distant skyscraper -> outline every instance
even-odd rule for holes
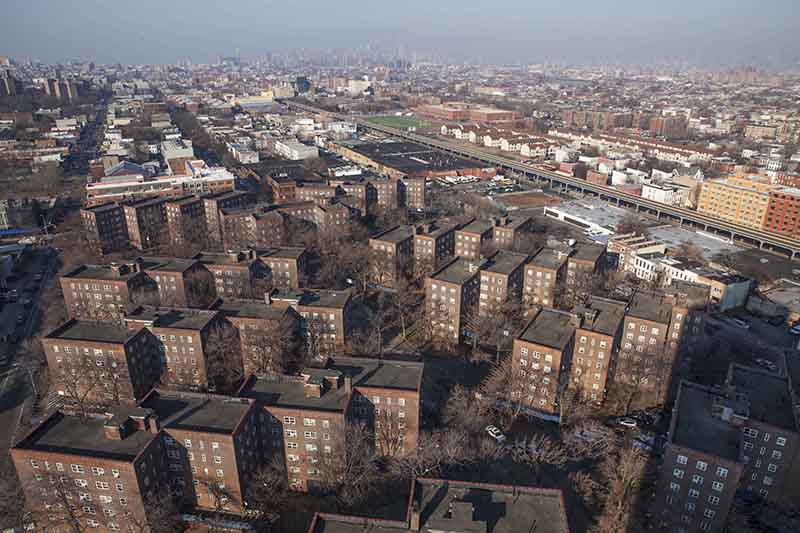
[[[309,92],[311,88],[311,84],[307,77],[301,76],[296,78],[295,85],[297,92],[301,94]]]

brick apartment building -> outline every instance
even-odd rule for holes
[[[665,400],[668,394],[675,394],[675,385],[672,381],[678,353],[685,346],[691,346],[703,335],[705,315],[708,309],[709,287],[683,282],[676,282],[664,290],[648,292],[642,291],[635,293],[631,299],[624,323],[619,356],[614,381],[626,387],[630,395],[637,389],[640,400],[655,406]]]
[[[512,369],[514,376],[511,394],[512,401],[520,402],[524,406],[535,410],[556,420],[560,419],[560,395],[567,382],[573,349],[574,334],[578,318],[570,313],[544,308],[537,312],[535,316],[514,341],[512,353]]]
[[[415,449],[419,433],[420,413],[420,395],[423,365],[419,363],[342,357],[330,360],[322,367],[309,367],[301,371],[299,375],[275,375],[249,379],[240,392],[241,396],[254,399],[261,410],[262,444],[268,455],[279,455],[285,458],[290,487],[299,491],[312,491],[326,464],[335,455],[343,452],[347,436],[347,422],[362,422],[374,432],[377,450],[388,451],[387,455],[399,455]]]
[[[296,183],[295,179],[287,175],[270,174],[264,177],[264,180],[272,193],[272,199],[274,203],[284,203],[296,201]]]
[[[258,259],[265,265],[268,270],[273,287],[281,289],[298,289],[306,285],[308,278],[308,262],[306,250],[301,247],[281,247],[257,251]]]
[[[130,330],[147,329],[156,339],[164,370],[161,381],[164,386],[178,390],[197,391],[215,390],[217,384],[215,377],[222,368],[229,370],[232,374],[241,376],[241,357],[238,348],[240,344],[234,329],[219,312],[209,310],[146,307],[140,307],[127,315],[125,321]]]
[[[479,315],[483,317],[497,316],[503,312],[508,304],[519,303],[521,299],[523,286],[525,266],[529,256],[500,249],[487,259],[481,270],[480,283]]]
[[[147,198],[122,204],[128,231],[130,245],[137,250],[148,250],[168,245],[169,240],[169,231],[167,225],[166,200],[158,198]]]
[[[132,331],[121,325],[102,322],[71,319],[43,337],[42,346],[48,364],[53,390],[68,403],[80,402],[91,407],[107,405],[127,404],[132,405],[143,397],[161,379],[162,367],[156,339],[146,330]]]
[[[286,215],[280,211],[269,206],[259,205],[235,209],[224,209],[220,211],[222,242],[225,249],[264,248],[282,246],[285,235]]]
[[[129,238],[125,215],[121,206],[115,203],[107,203],[96,206],[81,209],[81,216],[84,233],[90,247],[101,254],[105,254],[126,249],[129,245]]]
[[[525,270],[523,301],[527,307],[538,306],[555,307],[561,289],[566,279],[568,254],[564,250],[547,248],[541,248],[526,265]]]
[[[422,275],[439,269],[445,261],[450,260],[455,254],[455,236],[456,224],[440,221],[433,221],[428,223],[417,225],[415,229],[413,248],[414,252],[414,270],[417,275]]]
[[[474,261],[455,257],[426,279],[425,287],[426,293],[427,322],[430,329],[431,337],[450,344],[458,344],[460,340],[465,325],[478,305],[480,292],[480,272],[486,260]]]
[[[766,212],[764,218],[763,229],[791,237],[795,237],[800,234],[800,189],[794,188],[786,188],[775,191],[771,191]]]
[[[129,263],[112,263],[108,265],[83,265],[63,274],[59,279],[68,316],[74,318],[109,320],[122,317],[129,306],[155,300],[159,291],[154,281],[141,270],[141,265],[136,261]]]
[[[208,236],[209,246],[221,246],[223,241],[222,236],[222,223],[220,213],[221,210],[232,210],[242,208],[252,203],[252,197],[247,193],[239,191],[232,191],[209,195],[203,197],[203,208]]]
[[[206,243],[208,236],[204,206],[204,200],[197,196],[187,196],[173,200],[169,200],[165,203],[167,224],[170,245],[179,247],[194,244]]]
[[[213,276],[209,272],[199,261],[192,259],[185,259],[165,257],[142,257],[137,260],[141,266],[141,270],[157,283],[160,305],[166,307],[207,307],[216,296]]]
[[[576,243],[569,254],[567,262],[567,270],[565,282],[565,288],[567,291],[574,290],[579,290],[599,274],[605,270],[606,258],[606,251],[605,246],[596,244],[584,243]]]
[[[240,298],[264,298],[264,294],[269,282],[269,273],[267,267],[260,260],[255,250],[250,249],[241,251],[231,251],[222,253],[202,252],[193,258],[199,262],[213,275],[216,295],[219,298],[231,299]]]
[[[405,186],[401,180],[394,178],[385,179],[375,178],[367,181],[376,191],[376,208],[383,210],[390,210],[399,208],[405,206]]]
[[[245,488],[256,472],[262,460],[259,438],[258,413],[252,400],[195,393],[178,392],[155,389],[141,403],[140,408],[150,410],[158,420],[167,462],[167,471],[173,493],[181,499],[183,505],[201,511],[221,511],[241,516],[246,510],[244,499]]]
[[[311,182],[298,185],[295,192],[296,201],[303,202],[313,202],[322,205],[330,202],[330,200],[344,195],[344,190],[334,185],[330,185],[326,183],[315,183]]]
[[[800,484],[800,415],[797,411],[797,399],[793,395],[791,378],[761,369],[734,364],[730,366],[725,384],[726,388],[745,398],[748,402],[748,417],[742,426],[740,446],[744,468],[740,483],[740,489],[785,509],[790,509],[796,505],[797,488]]]
[[[355,182],[340,180],[329,180],[328,183],[333,186],[337,186],[343,190],[346,195],[341,200],[359,209],[365,215],[373,214],[378,200],[378,193],[375,187],[369,182]]]
[[[658,530],[674,532],[722,532],[743,472],[740,445],[743,424],[747,417],[747,407],[745,403],[726,396],[717,389],[683,381],[679,387],[677,399],[673,412],[663,461],[654,498],[654,519]]]
[[[455,231],[455,255],[467,259],[477,259],[481,258],[483,246],[491,241],[493,233],[493,226],[491,222],[483,220],[475,220],[463,225]]]
[[[286,371],[288,366],[292,366],[299,356],[298,351],[301,347],[301,317],[293,307],[280,307],[268,305],[263,301],[249,300],[235,300],[231,301],[218,302],[214,309],[222,314],[228,322],[238,329],[244,372],[245,376],[253,375],[260,376],[270,373]]]
[[[493,243],[496,248],[500,249],[511,250],[522,235],[531,231],[533,227],[533,218],[526,216],[516,216],[514,217],[502,217],[494,220],[493,235]]]
[[[578,392],[582,400],[598,403],[603,401],[616,364],[622,326],[626,310],[626,303],[594,296],[590,296],[583,305],[576,307],[573,311],[578,318],[578,325],[575,331],[575,336],[570,373],[570,386]]]
[[[369,239],[368,245],[371,251],[371,277],[376,284],[391,288],[410,270],[414,252],[414,227],[406,225],[399,225],[381,232]]]
[[[408,209],[420,211],[425,211],[427,206],[427,199],[426,178],[422,177],[404,177],[402,181],[405,191],[405,205]]]
[[[301,327],[306,338],[309,334],[318,335],[328,351],[341,349],[350,339],[355,326],[353,318],[353,310],[354,304],[351,290],[336,291],[332,290],[315,290],[305,289],[300,291],[292,290],[277,290],[271,296],[271,305],[278,307],[293,307],[301,317]]]
[[[105,417],[85,418],[55,412],[29,433],[10,450],[25,497],[26,508],[30,511],[40,531],[72,531],[76,518],[82,528],[104,532],[125,531],[130,523],[147,524],[147,510],[168,496],[167,463],[157,425],[146,410],[135,408],[122,408]]]
[[[470,531],[491,531],[495,533],[511,533],[519,531],[535,531],[539,533],[570,533],[571,529],[564,497],[560,490],[518,486],[495,485],[448,480],[417,478],[412,482],[411,493],[405,518],[401,520],[392,520],[323,513],[316,513],[307,533],[361,533],[367,531],[379,531],[383,533],[404,533]]]
[[[360,212],[356,207],[349,206],[342,202],[337,202],[314,206],[313,215],[313,223],[316,224],[318,231],[322,233],[335,233],[345,231],[351,222],[360,217]]]

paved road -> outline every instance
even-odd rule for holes
[[[25,272],[9,286],[20,290],[20,302],[6,305],[0,315],[0,329],[18,334],[20,338],[20,342],[31,335],[39,320],[39,300],[41,287],[46,283],[53,273],[55,255],[47,249],[37,250],[26,265]],[[20,420],[22,408],[25,401],[33,391],[31,377],[25,366],[30,362],[19,358],[20,344],[7,342],[0,345],[0,446],[1,454],[10,445]],[[44,271],[46,275],[41,283],[34,280],[35,273]],[[22,299],[31,299],[31,304],[27,307],[22,304]],[[22,324],[17,324],[16,319],[20,315],[24,316]]]

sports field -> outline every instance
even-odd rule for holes
[[[377,116],[373,117],[369,117],[367,120],[372,123],[388,127],[403,129],[412,128],[420,129],[427,126],[428,123],[417,118],[408,116]]]

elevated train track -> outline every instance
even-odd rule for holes
[[[470,158],[523,176],[521,180],[533,184],[549,183],[551,187],[560,186],[565,190],[572,190],[585,194],[592,195],[621,207],[631,208],[659,219],[676,223],[719,235],[739,243],[764,249],[796,259],[800,256],[800,240],[734,224],[705,215],[692,210],[670,206],[620,191],[608,186],[593,184],[581,179],[546,170],[461,144],[433,138],[381,125],[374,124],[354,116],[335,113],[289,100],[283,100],[284,105],[305,111],[327,114],[338,119],[354,121],[359,127],[410,141],[452,154]]]

